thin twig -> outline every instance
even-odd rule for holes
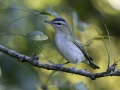
[[[24,37],[28,37],[27,36],[18,34],[4,34],[0,35],[1,36],[11,35],[15,35]]]
[[[4,34],[0,35],[1,36],[11,35],[15,35],[25,37],[33,41],[36,46],[40,49],[44,56],[47,61],[49,62],[49,61],[47,57],[40,47],[37,43],[38,42],[36,42],[28,37],[24,35],[16,34]]]
[[[108,56],[108,60],[109,62],[110,58],[107,46],[103,37],[99,31],[99,30],[95,28],[101,37],[105,46]],[[108,67],[107,66],[107,68],[108,68]]]
[[[32,40],[36,46],[40,49],[44,56],[47,61],[49,62],[47,57],[40,47],[37,43],[36,41]]]
[[[109,32],[106,25],[104,24],[106,23],[103,23],[106,29],[108,35],[110,47],[110,57],[112,55],[113,57],[112,49],[112,45]],[[108,58],[108,68],[110,64],[110,60]],[[115,59],[114,57],[114,61],[115,63]],[[110,58],[111,60],[111,57]]]
[[[118,68],[118,70],[113,72],[112,74],[106,71],[107,72],[93,73],[89,72],[85,70],[76,70],[72,71],[71,68],[67,68],[55,65],[51,65],[42,63],[43,62],[38,62],[38,58],[35,58],[37,59],[28,56],[22,55],[24,54],[19,54],[19,53],[13,50],[11,50],[1,45],[0,46],[0,51],[12,57],[16,58],[16,60],[18,60],[22,62],[27,62],[36,67],[37,67],[49,70],[62,71],[63,72],[70,73],[83,76],[91,78],[93,80],[95,80],[97,78],[109,76],[120,76],[120,72]]]
[[[9,25],[16,21],[25,17],[32,16],[34,14],[30,15],[23,16],[19,18],[18,18],[7,24],[1,28],[0,29],[1,30],[5,28]]]

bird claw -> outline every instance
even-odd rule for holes
[[[82,71],[88,71],[86,69],[82,69]]]
[[[73,68],[70,68],[70,71],[73,72],[76,70],[74,66]]]

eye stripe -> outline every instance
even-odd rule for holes
[[[66,23],[66,21],[62,18],[56,18],[52,20],[55,21],[61,21]]]
[[[62,21],[52,21],[53,24],[62,25],[66,25],[68,24]]]

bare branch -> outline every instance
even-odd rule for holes
[[[58,65],[53,65],[45,64],[41,62],[38,62],[38,58],[39,59],[35,54],[33,57],[26,56],[22,54],[20,54],[13,50],[11,50],[1,45],[0,46],[0,51],[8,55],[17,59],[22,62],[27,62],[34,66],[41,68],[47,69],[48,70],[52,70],[65,72],[79,75],[91,78],[93,80],[95,80],[97,78],[109,76],[120,76],[120,71],[117,69],[115,69],[117,64],[116,65],[112,65],[107,69],[110,69],[104,72],[96,73],[92,73],[85,70],[77,70],[71,71],[71,69],[69,68],[62,67]]]

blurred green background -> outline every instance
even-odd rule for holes
[[[112,45],[111,64],[114,63],[114,60],[118,60],[120,52],[119,48],[120,44],[120,7],[120,0],[4,0],[0,0],[0,35],[7,34],[16,34],[25,35],[28,33],[36,30],[41,31],[48,36],[48,40],[39,42],[38,43],[41,48],[48,58],[57,64],[62,59],[61,55],[57,51],[55,47],[54,40],[54,31],[52,27],[43,21],[47,19],[51,20],[55,17],[51,16],[46,17],[48,18],[43,18],[35,15],[29,16],[22,18],[7,26],[6,25],[14,20],[23,16],[30,15],[30,13],[25,11],[17,10],[7,10],[12,6],[16,6],[22,9],[30,11],[31,10],[40,11],[38,12],[46,11],[49,6],[52,6],[52,11],[58,12],[58,15],[64,18],[68,21],[69,25],[71,25],[71,18],[74,19],[73,16],[78,15],[79,18],[77,18],[78,21],[89,23],[89,26],[83,31],[77,30],[75,27],[75,33],[79,38],[83,44],[90,40],[99,35],[95,29],[96,27],[102,34],[106,34],[106,30],[103,23],[105,23],[109,31],[111,37]],[[118,77],[109,77],[99,78],[95,80],[92,80],[89,78],[77,75],[60,72],[54,72],[54,74],[50,74],[54,71],[37,68],[27,63],[23,63],[1,52],[0,53],[0,90],[47,90],[46,87],[49,90],[80,90],[81,86],[77,83],[82,83],[86,88],[81,90],[119,90],[120,78]],[[4,36],[0,36],[0,44],[6,47],[14,50],[20,53],[30,56],[36,54],[40,57],[39,61],[45,63],[49,63],[45,59],[45,57],[34,43],[28,39],[24,37],[12,35],[6,35]],[[102,72],[107,69],[108,59],[106,50],[102,40],[98,39],[91,42],[93,43],[86,47],[89,54],[94,60],[96,64],[100,66],[100,70],[93,70],[87,65],[80,63],[77,67],[77,69],[87,69],[87,71],[95,73],[98,72]],[[110,49],[108,39],[105,39],[106,44],[107,42],[108,49]],[[74,64],[69,64],[64,66],[72,68]],[[62,60],[62,64],[66,60]],[[76,89],[78,84],[78,89]],[[119,69],[119,63],[118,66]]]

